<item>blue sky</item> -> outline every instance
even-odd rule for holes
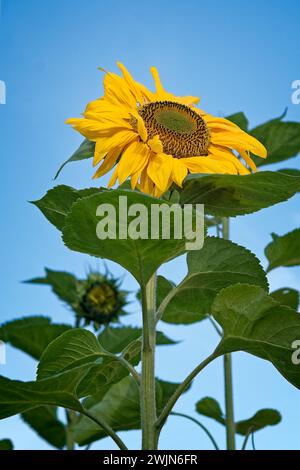
[[[300,106],[291,103],[291,82],[300,78],[298,54],[300,6],[298,0],[224,1],[204,2],[196,0],[177,1],[97,0],[3,0],[0,24],[0,79],[5,81],[7,89],[7,104],[0,106],[2,180],[1,185],[1,257],[2,265],[0,322],[28,315],[45,314],[57,321],[67,322],[72,320],[70,313],[57,301],[48,288],[23,285],[21,280],[42,274],[44,266],[56,269],[65,269],[83,276],[89,266],[97,267],[95,260],[65,249],[58,233],[28,201],[40,198],[54,183],[53,176],[62,161],[68,158],[81,141],[81,137],[64,124],[65,118],[79,116],[87,102],[102,94],[102,75],[97,66],[116,71],[115,61],[120,59],[140,82],[152,87],[149,69],[152,64],[158,66],[164,85],[177,95],[190,94],[201,96],[203,109],[218,115],[226,115],[242,110],[246,113],[252,126],[279,115],[288,106],[287,119],[300,121]],[[284,381],[271,365],[241,352],[233,357],[236,419],[247,418],[261,407],[274,407],[283,414],[281,425],[256,433],[256,444],[258,449],[299,449],[300,392]],[[173,338],[183,340],[178,346],[159,348],[157,356],[158,377],[176,381],[182,380],[198,362],[212,350],[218,339],[209,324],[203,323],[188,327],[176,327],[162,324],[161,328]],[[293,200],[250,216],[237,218],[232,222],[231,239],[253,250],[265,264],[263,252],[272,231],[281,234],[300,225],[299,195]],[[191,392],[176,405],[176,410],[193,414],[195,401],[210,394],[223,404],[223,373],[220,361],[206,369],[195,382]],[[162,435],[160,448],[173,449],[210,448],[207,438],[191,423],[172,416]],[[40,440],[16,416],[0,423],[0,438],[11,437],[17,449],[47,449],[47,444]],[[35,363],[19,352],[8,347],[6,366],[0,366],[0,374],[29,381],[35,377]],[[80,188],[91,186],[92,167],[88,161],[67,166],[57,182]],[[300,268],[275,270],[269,277],[273,289],[287,286],[300,288]],[[184,259],[163,267],[162,273],[176,281],[185,274]],[[219,425],[203,419],[214,433],[220,445],[224,447],[224,431]],[[138,432],[121,435],[132,449],[137,446]],[[135,304],[129,320],[132,324],[140,324],[140,315]],[[92,448],[112,449],[114,445],[106,438]],[[136,289],[135,281],[127,274],[123,285],[129,289]],[[284,164],[299,169],[299,157]],[[124,273],[119,266],[109,263],[115,274]]]

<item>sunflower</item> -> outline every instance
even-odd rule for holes
[[[184,179],[188,173],[221,173],[245,175],[257,169],[250,156],[250,152],[265,159],[267,153],[265,147],[258,141],[227,119],[211,115],[196,107],[199,98],[191,96],[178,97],[166,91],[162,85],[156,67],[150,68],[155,84],[155,93],[136,81],[122,64],[118,63],[122,76],[105,71],[104,84],[104,96],[88,104],[82,118],[73,118],[66,121],[88,139],[95,142],[93,165],[99,166],[93,178],[99,178],[114,168],[108,187],[112,187],[117,181],[121,184],[130,177],[132,187],[157,197],[166,192],[173,183],[181,187]]]
[[[79,322],[83,319],[86,325],[92,322],[97,329],[102,325],[108,324],[111,322],[118,321],[119,316],[126,314],[124,308],[127,303],[126,297],[128,292],[120,290],[120,283],[118,279],[113,278],[111,274],[107,272],[104,276],[96,271],[89,274],[87,279],[78,282],[78,293],[76,302],[72,305],[75,311]]]

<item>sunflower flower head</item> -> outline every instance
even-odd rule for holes
[[[99,178],[114,168],[108,187],[113,186],[117,181],[121,184],[130,177],[132,189],[137,188],[141,191],[158,197],[168,190],[173,183],[180,187],[188,173],[221,173],[245,175],[257,170],[250,153],[265,159],[267,153],[265,147],[256,139],[225,118],[215,117],[199,109],[196,105],[200,99],[192,96],[178,97],[168,92],[163,88],[156,68],[152,67],[151,71],[155,84],[155,91],[153,92],[134,80],[123,64],[118,63],[122,75],[106,72],[104,79],[104,96],[88,104],[82,118],[68,118],[67,122],[88,139],[95,142],[94,166],[98,166],[94,178]]]
[[[90,273],[87,279],[81,282],[78,288],[78,301],[74,307],[80,325],[82,319],[85,325],[92,323],[97,330],[101,326],[118,320],[119,316],[125,314],[124,310],[123,310],[126,304],[126,292],[121,290],[119,281],[110,275],[103,275],[99,273]]]

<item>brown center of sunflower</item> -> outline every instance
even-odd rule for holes
[[[208,128],[204,120],[193,110],[189,107],[172,101],[160,101],[148,103],[144,105],[139,109],[139,113],[145,124],[150,139],[159,134],[163,147],[164,153],[170,154],[176,158],[182,158],[207,155],[210,137]]]

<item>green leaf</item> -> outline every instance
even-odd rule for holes
[[[287,267],[300,265],[300,227],[282,236],[279,236],[275,234],[272,234],[273,241],[265,247],[265,254],[269,262],[268,271],[270,271],[275,268],[280,267],[286,266]]]
[[[139,340],[142,335],[142,328],[126,327],[128,326],[116,327],[108,326],[99,334],[98,339],[102,347],[106,350],[112,353],[117,354],[121,353],[132,341]],[[163,333],[158,331],[156,345],[167,345],[176,344],[176,342],[167,337]]]
[[[68,160],[63,163],[57,172],[54,178],[55,179],[57,178],[62,170],[66,164],[71,163],[69,162],[79,161],[93,157],[94,153],[95,146],[95,142],[90,141],[86,139],[81,143],[79,147],[72,155]]]
[[[243,130],[247,132],[248,130],[248,125],[249,123],[247,118],[243,112],[240,112],[236,113],[226,117],[226,119],[230,120],[232,122],[237,125]]]
[[[11,450],[15,449],[14,448],[12,441],[9,439],[4,439],[0,440],[0,451]]]
[[[121,381],[114,385],[107,393],[101,401],[86,400],[85,408],[89,401],[89,411],[95,416],[101,416],[116,432],[136,429],[140,429],[140,399],[139,390],[136,384],[131,377],[126,377]],[[89,419],[83,416],[73,427],[75,440],[81,445],[85,445],[99,439],[106,437],[106,434]],[[176,384],[157,380],[156,391],[158,414],[161,410],[178,385]]]
[[[66,225],[63,230],[63,240],[70,249],[102,258],[107,258],[121,265],[133,275],[140,284],[145,284],[161,264],[185,252],[185,238],[177,239],[162,239],[161,229],[158,234],[159,239],[151,239],[151,206],[163,204],[161,200],[133,191],[115,190],[100,193],[81,199],[73,205],[71,211],[66,220]],[[123,236],[127,236],[126,208],[119,210],[119,197],[124,197],[125,204],[129,207],[133,204],[141,204],[147,212],[147,218],[142,220],[149,225],[146,232],[147,239],[140,238],[135,240],[130,237],[126,239],[119,237],[120,225],[126,232]],[[105,219],[111,226],[110,238],[101,240],[97,237],[96,228],[100,220],[96,214],[97,208],[102,204],[109,204],[112,211]],[[174,231],[173,227],[174,221],[171,216],[170,230],[171,236]],[[164,206],[168,209],[169,203],[164,201]],[[128,221],[132,221],[132,217],[128,216]],[[114,234],[114,223],[116,230]],[[111,238],[115,235],[116,239]]]
[[[57,408],[53,406],[39,406],[22,414],[23,419],[39,436],[47,441],[51,445],[56,448],[61,449],[65,446],[66,442],[66,432],[64,424],[58,419],[57,414]]]
[[[288,168],[283,168],[285,169],[280,169],[279,172],[282,173],[292,176],[300,176],[300,170],[296,169]]]
[[[204,397],[204,398],[197,402],[196,405],[196,411],[200,414],[207,417],[211,418],[222,424],[225,424],[225,417],[221,408],[219,404],[214,398],[210,397]]]
[[[294,289],[288,288],[283,288],[275,291],[270,294],[276,301],[283,305],[285,305],[295,310],[297,310],[299,305],[300,296],[298,291]]]
[[[0,327],[0,340],[10,344],[14,347],[21,350],[35,359],[39,359],[46,347],[57,337],[71,328],[71,326],[62,324],[52,324],[50,318],[36,316],[38,317],[28,317],[8,322],[4,324]]]
[[[25,281],[26,283],[46,285],[50,285],[54,293],[62,300],[67,303],[72,305],[77,300],[78,294],[78,283],[77,279],[73,274],[66,272],[60,271],[56,271],[46,268],[45,270],[46,274],[45,277],[35,278]]]
[[[76,328],[66,332],[51,343],[49,345],[43,353],[37,371],[37,379],[42,380],[72,369],[82,365],[85,363],[90,363],[96,361],[103,356],[105,352],[95,335],[89,331],[80,328]]]
[[[249,419],[239,421],[235,423],[236,432],[241,435],[246,435],[251,429],[251,432],[255,432],[265,427],[270,425],[274,425],[278,424],[281,420],[281,416],[279,412],[275,410],[271,409],[262,409],[257,412]],[[196,411],[200,414],[207,417],[211,418],[225,426],[226,422],[225,416],[218,402],[213,398],[209,397],[205,397],[196,403]]]
[[[171,290],[177,286],[175,285],[176,284],[160,275],[158,275],[157,278],[157,284],[156,288],[157,294],[156,292],[157,297],[156,301],[158,306],[161,304],[165,297],[169,294]]]
[[[223,329],[224,335],[215,352],[220,355],[236,351],[244,351],[271,362],[285,378],[295,386],[300,389],[300,366],[293,363],[293,353],[295,352],[294,341],[300,341],[300,316],[296,311],[278,303],[261,288],[257,286],[251,286],[243,283],[228,287],[220,292],[213,303],[212,312],[213,316]]]
[[[190,251],[187,256],[188,273],[181,283],[171,291],[172,287],[165,279],[163,282],[165,292],[170,294],[171,298],[164,310],[163,321],[171,323],[192,323],[204,319],[206,315],[210,313],[212,303],[218,292],[222,289],[230,285],[242,282],[261,286],[268,291],[268,282],[264,271],[255,255],[248,250],[230,241],[219,238],[211,237],[206,237],[202,250]],[[162,285],[162,280],[160,277],[158,285]],[[161,286],[158,291],[162,291]]]
[[[117,356],[111,355],[103,348],[94,334],[87,330],[78,328],[68,331],[52,342],[44,352],[39,363],[37,377],[39,381],[60,374],[86,364],[90,365],[96,365],[88,371],[84,382],[79,386],[77,391],[80,396],[86,396],[94,394],[101,396],[110,388],[112,384],[116,383],[129,374],[128,370],[121,362]],[[123,349],[120,356],[124,358],[134,366],[140,361],[141,344],[141,340],[131,343]]]
[[[35,201],[31,201],[35,206],[39,208],[46,218],[57,228],[61,230],[65,224],[65,217],[69,212],[73,203],[79,199],[88,196],[92,194],[99,193],[100,189],[98,188],[90,188],[82,190],[77,190],[71,187],[63,185],[59,185],[47,192],[45,196],[39,200]]]
[[[253,213],[262,209],[279,203],[285,201],[290,198],[300,190],[300,176],[293,176],[278,172],[262,171],[254,174],[246,175],[229,175],[225,174],[201,175],[189,175],[185,180],[181,196],[181,203],[204,204],[206,214],[218,216],[235,216]]]
[[[251,130],[250,134],[264,144],[267,149],[268,153],[267,159],[263,159],[255,158],[256,163],[260,166],[281,162],[297,155],[300,150],[300,122],[283,122],[279,119],[274,119],[263,124]]]
[[[249,419],[236,422],[236,432],[241,435],[246,435],[251,429],[251,432],[255,432],[264,428],[268,426],[272,426],[276,425],[281,422],[281,417],[280,413],[276,410],[272,409],[262,409],[257,412]]]
[[[44,380],[33,382],[24,382],[15,380],[11,380],[0,375],[0,420],[16,414],[23,413],[36,407],[42,405],[50,405],[59,406],[77,411],[82,411],[82,406],[79,399],[78,388],[81,382],[85,382],[85,379],[92,365],[86,364],[82,366]]]

